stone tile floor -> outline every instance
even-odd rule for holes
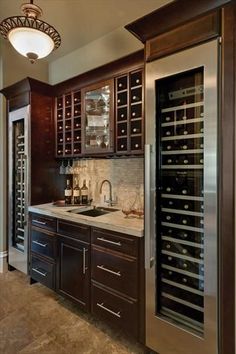
[[[81,311],[73,304],[38,283],[31,285],[25,275],[17,271],[0,274],[0,354],[32,354],[36,353],[45,354],[81,354],[124,354],[131,353],[136,354],[141,354],[145,353],[144,348],[117,332],[111,330],[108,326],[89,315]]]

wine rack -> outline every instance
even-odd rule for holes
[[[116,78],[116,152],[118,155],[135,154],[143,154],[144,134],[144,102],[143,79],[143,69],[139,69],[120,76]]]
[[[24,122],[24,118],[15,122],[13,126],[13,164],[15,172],[13,179],[13,199],[14,197],[13,206],[13,211],[12,215],[13,221],[12,225],[13,227],[13,238],[12,242],[13,246],[20,251],[24,252],[25,248],[25,191],[26,169],[26,158],[25,149]]]
[[[81,156],[81,94],[80,90],[79,90],[61,96],[56,98],[56,109],[55,107],[56,115],[56,157],[64,157]]]
[[[157,149],[159,153],[159,170],[158,181],[160,189],[159,196],[160,205],[158,209],[159,215],[157,229],[158,248],[157,253],[157,307],[159,314],[168,320],[198,334],[202,334],[204,327],[204,185],[203,181],[204,173],[204,104],[203,71],[201,68],[192,71],[161,79],[158,88],[158,100],[159,120]]]

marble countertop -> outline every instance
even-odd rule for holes
[[[61,219],[87,225],[109,230],[127,234],[139,237],[143,237],[144,233],[143,219],[139,219],[135,217],[130,216],[129,218],[125,218],[123,213],[119,210],[120,211],[114,211],[107,214],[95,217],[87,216],[79,214],[72,213],[69,211],[80,208],[82,212],[92,207],[79,206],[75,206],[61,207],[55,206],[51,203],[46,204],[42,204],[28,207],[28,211]]]

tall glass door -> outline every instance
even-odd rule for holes
[[[192,70],[156,81],[157,123],[157,161],[159,166],[157,183],[159,187],[159,203],[157,213],[157,241],[159,245],[157,252],[157,306],[158,313],[168,320],[199,334],[203,333],[204,319],[204,190],[203,179],[204,157],[204,93],[203,68]]]
[[[218,43],[216,40],[146,64],[146,91],[145,110],[146,114],[145,179],[145,241],[146,295],[146,346],[162,354],[218,354],[218,312],[217,308],[218,298],[218,192],[217,170],[218,102]]]

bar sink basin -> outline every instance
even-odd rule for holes
[[[119,211],[119,209],[117,209],[106,207],[96,207],[85,210],[75,209],[69,210],[70,213],[77,214],[94,217],[102,216],[103,215],[111,213],[109,212]]]
[[[93,209],[87,210],[85,211],[77,212],[77,214],[88,216],[95,217],[101,216],[109,213],[109,211],[100,210],[95,208]]]

